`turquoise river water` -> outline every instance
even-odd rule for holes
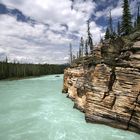
[[[101,125],[85,123],[84,114],[73,108],[73,102],[67,98],[61,92],[63,81],[63,75],[60,75],[60,77],[55,77],[55,75],[47,76],[36,78],[8,81],[0,81],[0,140],[140,140],[140,135],[130,132],[112,128],[107,126]]]

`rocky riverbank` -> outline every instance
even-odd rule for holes
[[[85,113],[85,118],[87,122],[105,124],[113,127],[132,131],[140,134],[140,40],[139,35],[131,35],[129,38],[130,41],[124,39],[118,38],[112,41],[107,41],[102,44],[94,50],[94,54],[90,56],[81,58],[75,61],[71,67],[65,69],[64,74],[64,80],[63,93],[66,93],[68,97],[74,101],[74,107]]]

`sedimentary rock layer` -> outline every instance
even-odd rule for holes
[[[97,64],[92,61],[92,63],[78,64],[73,67],[65,69],[64,76],[64,85],[63,92],[68,93],[66,95],[74,101],[74,107],[78,108],[81,111],[85,113],[85,118],[87,122],[98,123],[105,124],[114,127],[132,131],[135,132],[140,133],[140,41],[136,41],[131,48],[127,49],[121,53],[121,58],[120,56],[114,59],[116,63],[111,63],[107,61],[99,55],[100,60]],[[86,57],[85,61],[89,60]]]

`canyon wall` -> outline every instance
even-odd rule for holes
[[[116,40],[116,43],[112,43],[115,49],[113,49],[111,43],[106,43],[99,47],[94,50],[94,56],[83,57],[83,58],[78,60],[69,68],[65,69],[64,74],[64,80],[63,93],[67,93],[67,97],[71,98],[74,102],[74,107],[85,113],[85,118],[87,122],[105,124],[113,127],[132,131],[140,134],[140,41],[137,40],[130,45],[127,45],[120,41]]]

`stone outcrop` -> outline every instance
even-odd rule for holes
[[[72,66],[66,69],[64,73],[64,83],[63,92],[70,98],[74,101],[74,107],[85,113],[85,118],[87,122],[97,123],[104,124],[114,127],[132,131],[140,134],[140,41],[133,42],[132,46],[126,47],[124,49],[125,43],[121,41],[118,45],[122,45],[119,50],[112,51],[108,46],[110,51],[104,50],[105,45],[103,45],[103,48],[97,49],[97,54],[94,56],[85,57],[78,61]],[[113,56],[108,57],[108,53]],[[102,53],[99,53],[100,49]],[[82,63],[79,62],[82,61]]]

